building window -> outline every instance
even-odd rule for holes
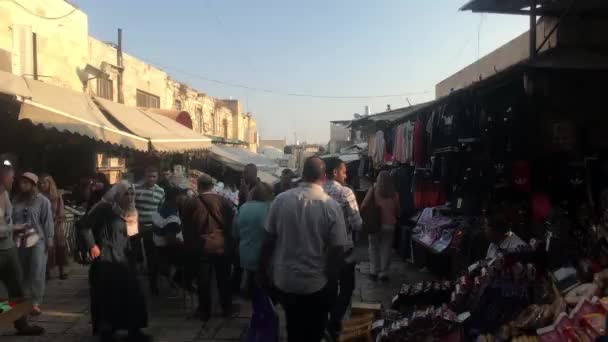
[[[175,100],[175,105],[174,105],[176,110],[181,111],[182,109],[182,102],[179,100]]]
[[[146,92],[140,90],[136,90],[136,104],[138,107],[159,108],[160,108],[160,99],[159,97]]]
[[[222,123],[223,125],[223,134],[224,138],[228,138],[228,123],[227,119],[224,119]]]
[[[112,100],[113,100],[113,81],[109,79],[99,78],[97,78],[97,96],[105,99]]]
[[[203,133],[203,113],[202,108],[198,107],[197,109],[196,107],[196,119],[198,123],[199,131],[201,133]]]
[[[12,28],[13,43],[12,50],[12,70],[13,74],[32,78],[34,71],[34,63],[33,56],[34,52],[33,47],[33,38],[32,27],[27,25],[13,25]]]
[[[218,135],[216,131],[217,130],[216,121],[216,117],[215,113],[212,113],[211,116],[211,130],[212,134],[217,136]]]

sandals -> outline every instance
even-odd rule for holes
[[[38,305],[36,305],[32,307],[32,312],[31,310],[30,315],[34,317],[37,316],[39,316],[43,313]]]

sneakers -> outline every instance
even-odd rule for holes
[[[43,313],[42,312],[39,305],[33,305],[32,310],[30,314],[32,317],[39,316]]]

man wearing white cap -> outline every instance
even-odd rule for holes
[[[46,280],[46,268],[48,256],[48,251],[54,240],[54,230],[52,212],[50,201],[37,190],[38,178],[35,174],[26,171],[19,179],[19,194],[15,197],[12,218],[14,223],[27,225],[26,229],[15,237],[24,277],[25,292],[26,296],[31,297],[33,305],[32,315],[41,315],[40,306],[44,297]]]

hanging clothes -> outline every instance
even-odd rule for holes
[[[380,130],[376,132],[372,157],[374,164],[374,168],[378,168],[384,165],[384,156],[386,151],[384,135],[383,131]]]
[[[410,161],[413,160],[414,142],[414,125],[412,122],[408,122],[404,124],[405,144],[405,157],[406,161]]]
[[[404,128],[405,124],[399,124],[395,129],[395,135],[393,151],[394,160],[401,163],[406,163],[406,146]]]
[[[368,138],[368,156],[372,159],[375,152],[375,135],[370,135]]]
[[[423,133],[424,135],[422,124],[419,117],[414,124],[413,133],[413,154],[412,158],[416,167],[424,167],[424,140]]]

